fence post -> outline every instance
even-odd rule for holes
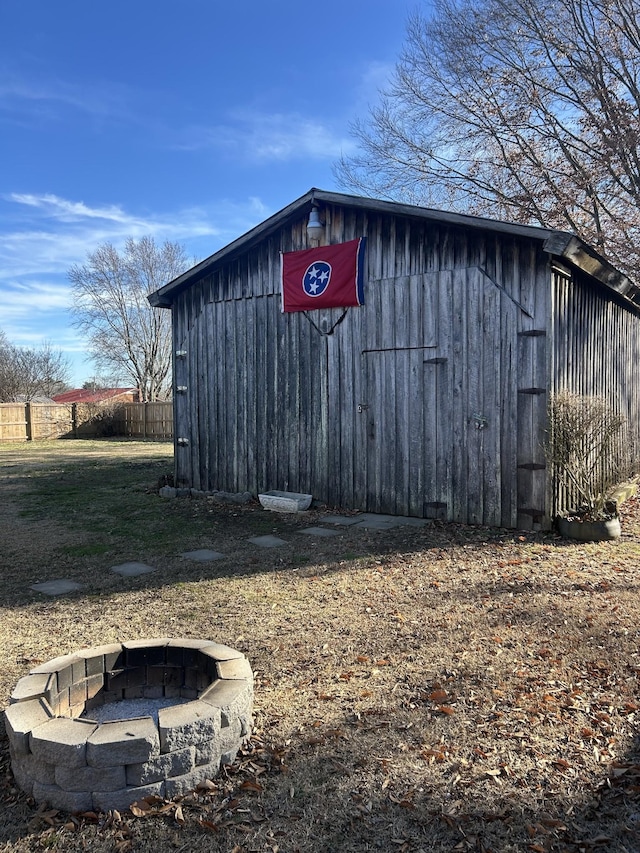
[[[146,400],[143,404],[143,438],[145,438],[146,440],[147,434],[147,403]]]
[[[30,402],[25,402],[25,421],[26,441],[33,441],[32,421],[32,417],[31,406]]]

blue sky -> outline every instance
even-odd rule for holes
[[[15,345],[37,345],[47,339],[72,360],[72,384],[79,385],[94,373],[82,340],[70,324],[67,270],[104,241],[120,245],[128,237],[150,236],[184,243],[191,258],[204,258],[313,187],[339,190],[331,168],[340,154],[354,149],[349,122],[365,116],[392,69],[402,47],[407,17],[421,0],[286,0],[222,2],[218,0],[113,0],[101,4],[79,0],[5,0],[0,5],[0,328]]]

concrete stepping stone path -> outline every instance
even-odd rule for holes
[[[179,555],[186,559],[203,562],[212,561],[221,559],[225,556],[223,553],[208,549],[198,549],[196,550],[182,553]]]
[[[67,579],[58,579],[50,581],[39,583],[30,586],[30,589],[51,596],[61,595],[81,589],[82,585]]]
[[[260,547],[268,548],[275,547],[286,544],[286,541],[276,536],[270,535],[263,535],[249,538],[248,541]]]
[[[340,535],[339,531],[327,528],[319,527],[315,526],[299,530],[299,533],[308,535],[312,536],[323,537],[331,537],[335,536]]]
[[[125,577],[133,577],[154,572],[157,570],[153,567],[140,562],[128,562],[115,566],[111,567],[111,571]]]

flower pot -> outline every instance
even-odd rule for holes
[[[569,519],[561,517],[557,518],[557,527],[560,534],[565,537],[585,542],[614,540],[620,537],[621,533],[620,519],[617,516],[610,519],[593,521],[574,518]]]

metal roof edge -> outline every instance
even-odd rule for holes
[[[565,232],[556,232],[544,243],[544,249],[553,255],[566,261],[574,267],[586,273],[638,309],[640,305],[640,288],[589,245],[575,235]]]

